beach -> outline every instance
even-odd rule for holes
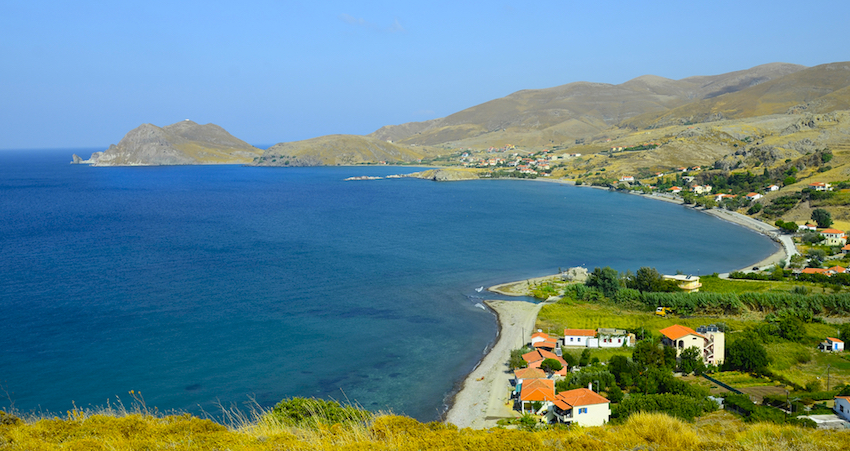
[[[537,304],[521,301],[488,300],[484,302],[498,315],[499,333],[497,341],[480,363],[465,379],[459,392],[455,395],[450,409],[446,412],[445,421],[461,428],[485,429],[496,426],[499,419],[518,417],[519,413],[513,410],[510,396],[512,373],[507,365],[511,350],[522,347],[533,329],[540,309],[544,303]]]

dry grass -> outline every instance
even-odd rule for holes
[[[43,419],[0,426],[0,449],[19,450],[343,450],[523,450],[536,451],[574,449],[595,450],[649,449],[658,451],[703,450],[840,450],[850,441],[850,431],[829,432],[770,424],[745,424],[727,413],[717,412],[690,424],[659,413],[642,413],[631,416],[623,425],[598,427],[554,429],[535,432],[500,429],[483,431],[457,428],[443,423],[421,423],[406,417],[380,414],[370,422],[351,427],[332,425],[311,429],[295,428],[285,425],[247,425],[241,428],[227,428],[216,423],[187,415],[162,417],[133,413],[124,416],[93,414],[75,411],[66,418]]]

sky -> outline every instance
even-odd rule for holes
[[[850,4],[847,0],[771,1],[634,1],[628,0],[491,2],[469,1],[237,1],[77,1],[1,0],[0,5],[0,149],[105,148],[142,123],[164,126],[186,119],[220,125],[239,139],[262,146],[332,134],[368,134],[385,125],[438,118],[523,89],[537,89],[584,81],[619,84],[647,73],[673,79],[730,72],[777,61],[808,66],[850,60],[847,32]]]

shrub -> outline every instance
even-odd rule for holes
[[[335,401],[327,401],[322,399],[308,398],[292,398],[282,400],[273,409],[265,415],[265,419],[282,424],[303,427],[316,427],[320,424],[327,425],[357,423],[363,422],[373,417],[370,412],[351,406],[344,406]]]

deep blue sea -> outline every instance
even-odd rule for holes
[[[24,411],[63,412],[74,406],[102,406],[118,397],[127,402],[129,390],[141,392],[148,406],[216,416],[218,405],[241,405],[253,399],[265,407],[291,395],[347,399],[370,409],[390,410],[424,420],[436,420],[453,388],[474,366],[497,334],[494,314],[476,307],[476,287],[549,274],[570,266],[611,266],[622,271],[650,265],[663,272],[705,273],[730,271],[754,263],[777,249],[770,240],[745,229],[680,206],[629,195],[548,183],[509,180],[438,183],[414,179],[345,182],[344,177],[412,172],[417,169],[390,167],[270,168],[206,166],[97,168],[70,164],[72,150],[0,151],[0,320],[0,406]]]

